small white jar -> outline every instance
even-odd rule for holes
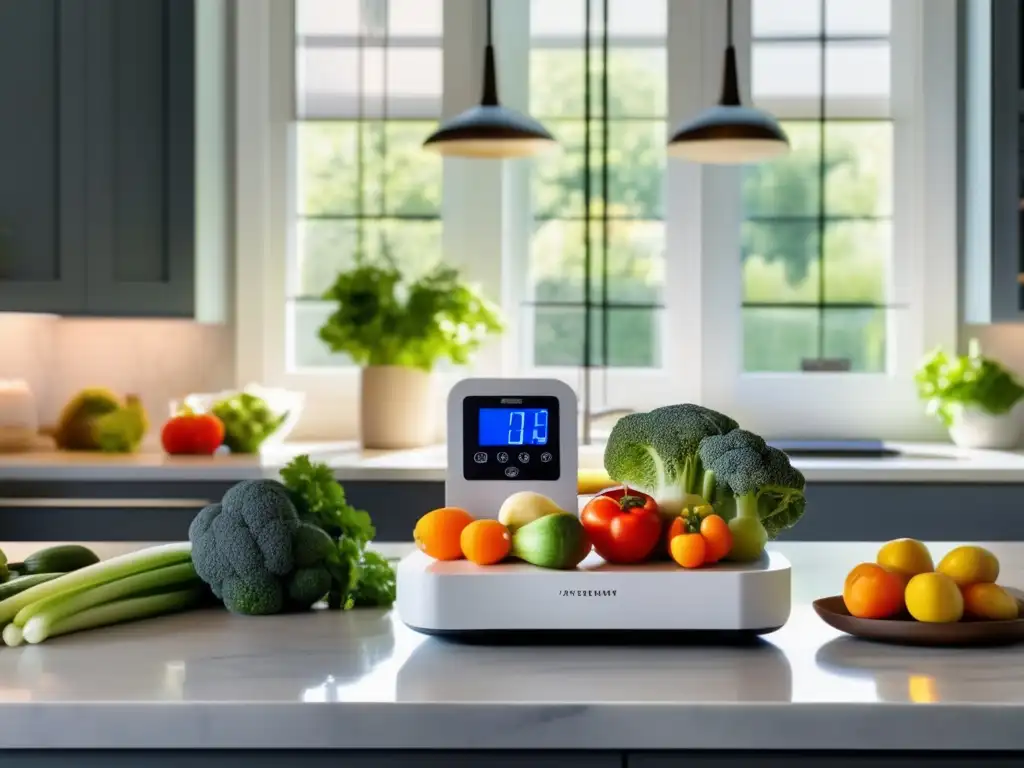
[[[36,401],[33,392],[24,380],[0,380],[0,452],[19,452],[31,449],[36,443],[39,425]]]

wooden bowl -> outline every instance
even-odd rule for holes
[[[918,622],[905,614],[891,619],[863,619],[852,616],[846,608],[842,596],[819,598],[813,602],[814,611],[828,624],[838,630],[859,638],[886,643],[925,646],[970,646],[1003,645],[1024,641],[1024,618],[1000,621],[966,619],[956,623],[938,624]],[[1024,616],[1024,602],[1018,597],[1022,616]]]

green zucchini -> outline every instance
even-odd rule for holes
[[[17,570],[20,574],[29,575],[48,573],[65,573],[81,569],[99,562],[100,558],[91,550],[84,546],[73,544],[55,546],[38,551],[27,557],[23,563],[18,564]]]
[[[12,579],[0,585],[0,601],[4,600],[20,593],[30,588],[54,579],[65,574],[61,573],[37,573],[37,574],[22,576]]]

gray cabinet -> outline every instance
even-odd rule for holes
[[[282,765],[298,765],[313,768],[406,768],[410,766],[417,768],[622,768],[624,758],[616,753],[586,753],[449,752],[391,751],[379,752],[357,751],[243,751],[223,750],[216,753],[205,751],[144,752],[130,751],[16,751],[0,752],[0,768],[10,765],[20,768],[55,768],[72,764],[81,768],[229,768],[276,768]]]
[[[89,0],[85,30],[88,59],[86,86],[86,161],[85,208],[87,217],[85,303],[86,314],[142,316],[191,316],[193,308],[193,153],[194,5],[192,0]]]
[[[1024,222],[1024,119],[1024,61],[1021,56],[1021,27],[1024,22],[1021,0],[972,0],[960,4],[960,46],[961,90],[960,139],[962,170],[960,186],[963,232],[963,273],[965,321],[972,323],[1024,321],[1024,257],[1021,227]]]
[[[86,3],[55,0],[3,0],[0,4],[0,310],[74,312],[84,309],[86,217],[84,204],[85,181],[85,106],[86,48],[84,35]]]
[[[627,757],[626,768],[818,768],[823,765],[832,768],[908,768],[922,766],[935,766],[939,768],[974,768],[978,766],[988,766],[992,768],[1008,768],[1021,765],[1020,758],[998,753],[891,752],[877,753],[866,751],[862,753],[826,753],[820,752],[708,752],[672,754],[631,754]]]
[[[0,0],[0,191],[0,311],[33,311],[85,316],[196,317],[196,247],[199,201],[196,194],[197,92],[196,7],[194,0]]]

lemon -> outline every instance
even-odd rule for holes
[[[993,583],[975,583],[962,588],[964,603],[965,613],[977,618],[995,620],[1012,620],[1018,618],[1019,610],[1019,605],[1017,600],[1005,590]]]
[[[962,617],[964,609],[964,600],[959,588],[951,578],[941,573],[933,572],[915,575],[908,583],[905,593],[905,603],[910,614],[918,621],[932,623],[950,623],[959,621]]]
[[[978,546],[961,546],[953,549],[944,556],[935,570],[948,576],[960,586],[977,583],[994,583],[998,577],[1000,568],[998,560],[990,551]]]
[[[934,564],[930,553],[924,544],[917,540],[906,538],[901,538],[889,542],[882,546],[877,555],[876,560],[877,564],[889,571],[902,576],[908,579],[918,574],[934,571]]]

